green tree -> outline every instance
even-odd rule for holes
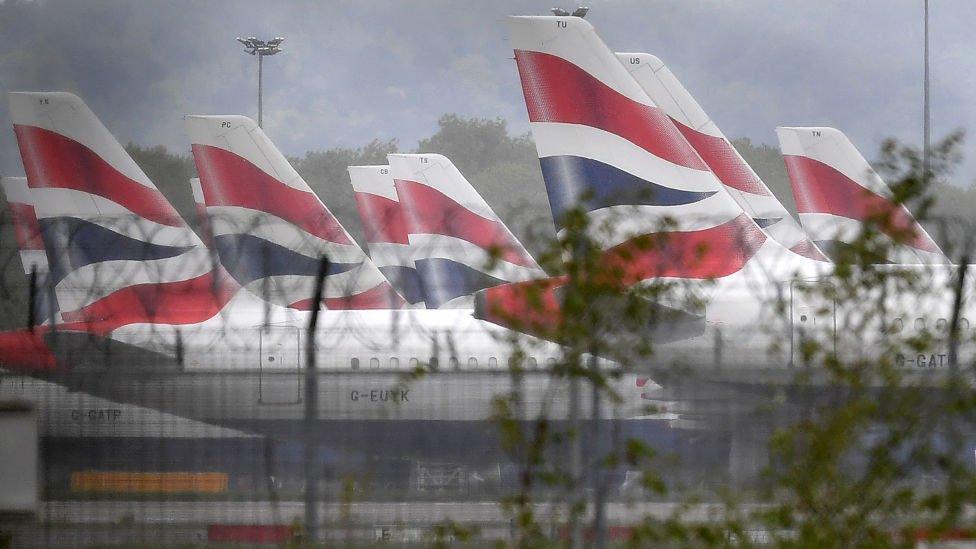
[[[932,149],[931,173],[923,174],[920,155],[910,148],[887,144],[880,163],[889,174],[896,207],[874,213],[866,222],[858,241],[844,249],[833,267],[815,279],[753,280],[753,284],[787,284],[790,291],[771,300],[772,324],[759,328],[797,341],[796,367],[782,368],[793,379],[767,389],[770,397],[756,409],[774,420],[767,474],[758,491],[729,494],[704,522],[687,507],[679,505],[669,517],[647,516],[633,531],[633,546],[652,544],[708,546],[751,546],[749,531],[762,531],[781,547],[909,546],[917,537],[974,532],[970,508],[976,504],[976,478],[964,440],[976,431],[976,398],[972,393],[975,339],[963,317],[965,298],[973,292],[972,276],[961,267],[878,264],[894,240],[913,236],[896,230],[897,205],[913,201],[920,220],[926,217],[926,183],[949,168],[960,141],[956,134]],[[595,415],[597,397],[608,403],[617,397],[609,387],[615,369],[592,367],[591,355],[609,358],[622,372],[639,372],[643,362],[674,360],[655,352],[653,336],[628,340],[628,329],[670,324],[675,318],[655,316],[655,303],[677,303],[681,288],[653,278],[631,288],[623,275],[629,257],[615,257],[598,249],[601,227],[589,226],[584,212],[573,212],[549,253],[541,257],[561,278],[512,285],[496,309],[487,308],[490,320],[561,343],[565,353],[548,373],[557,382],[591,387]],[[535,429],[519,429],[520,395],[516,391],[498,398],[496,417],[506,446],[522,466],[520,490],[502,502],[517,526],[517,541],[529,547],[550,544],[536,513],[540,484],[561,487],[567,492],[567,528],[578,542],[586,503],[591,504],[595,537],[606,526],[597,510],[608,494],[598,471],[627,464],[628,468],[644,466],[644,498],[664,493],[669,501],[693,503],[695,494],[661,481],[661,461],[637,441],[627,441],[603,456],[590,456],[586,467],[592,488],[584,493],[577,440],[587,435],[585,427],[570,428],[568,446],[551,429],[555,415],[534,417]],[[904,357],[941,357],[942,371],[928,365],[923,373]],[[515,389],[526,372],[518,359],[510,364]],[[667,237],[641,240],[642,246],[667,248]],[[525,355],[526,342],[512,336],[513,356]],[[809,317],[795,317],[793,305],[803,306]],[[928,324],[913,321],[927,315]]]
[[[418,152],[438,153],[448,157],[529,250],[535,254],[541,253],[546,246],[542,242],[554,236],[547,196],[534,143],[529,134],[512,136],[504,119],[468,118],[452,114],[444,114],[438,121],[438,132],[418,143]]]
[[[508,133],[507,122],[502,119],[467,118],[452,114],[444,114],[438,121],[438,131],[429,138],[420,140],[417,151],[443,154],[452,160],[462,173],[469,174],[481,173],[500,163],[508,162],[513,163],[539,164],[533,143],[528,135],[512,136]]]
[[[192,156],[188,154],[178,154],[170,152],[163,146],[143,147],[130,141],[124,148],[128,153],[175,208],[191,226],[196,226],[197,220],[195,210],[195,206],[189,184],[190,178],[196,177],[196,169]]]
[[[374,140],[361,147],[355,148],[337,148],[321,151],[308,151],[304,157],[288,159],[295,168],[332,212],[354,237],[363,245],[361,225],[347,169],[351,165],[387,164],[386,154],[398,152],[398,142],[395,138],[388,140]]]
[[[755,144],[747,137],[732,139],[732,144],[740,154],[766,184],[779,201],[783,204],[791,214],[796,215],[796,209],[791,186],[781,154],[778,148],[764,143]]]

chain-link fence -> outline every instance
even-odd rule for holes
[[[694,329],[695,346],[667,348],[682,333],[638,330],[636,339],[614,339],[625,318],[616,318],[574,356],[572,341],[531,337],[473,317],[472,303],[445,310],[403,308],[312,312],[291,306],[299,293],[318,304],[334,273],[327,261],[318,265],[318,277],[249,276],[274,272],[271,255],[240,248],[186,248],[172,252],[178,261],[98,261],[89,248],[83,258],[73,251],[88,235],[79,227],[44,225],[48,269],[27,265],[7,217],[2,228],[4,278],[0,290],[6,353],[0,384],[0,401],[30,403],[38,419],[40,502],[34,514],[5,517],[3,529],[17,545],[171,545],[200,542],[279,543],[315,539],[323,543],[530,540],[528,523],[548,540],[631,536],[648,516],[708,524],[721,521],[729,493],[751,505],[771,482],[762,473],[769,465],[770,436],[837,396],[816,380],[798,389],[786,380],[807,379],[819,352],[807,341],[876,350],[878,343],[864,338],[836,343],[878,320],[889,335],[896,319],[909,334],[911,371],[949,365],[939,346],[952,333],[963,350],[973,337],[966,315],[902,307],[888,317],[838,327],[838,290],[846,281],[801,288],[796,281],[774,284],[760,278],[746,281],[738,295],[709,295],[707,282],[651,289],[668,314]],[[703,294],[714,303],[755,302],[768,309],[769,326],[738,328],[701,321]],[[221,273],[177,292],[133,289],[157,280],[184,280],[187,273]],[[592,341],[660,344],[664,350],[619,360],[629,349],[591,350]],[[646,319],[597,293],[587,308]],[[127,308],[85,309],[115,292],[134,294]],[[261,234],[266,228],[254,224],[227,229],[232,220],[210,219],[226,233]],[[143,228],[136,219],[99,220],[131,236]],[[331,289],[335,295],[351,295],[359,280],[349,275]],[[194,322],[169,321],[172,310],[195,313]],[[142,252],[154,249],[154,234],[144,233]],[[311,258],[316,251],[298,242],[291,248]],[[928,276],[933,288],[945,278],[936,271]]]

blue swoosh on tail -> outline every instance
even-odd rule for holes
[[[449,301],[458,297],[470,295],[479,290],[506,282],[461,263],[452,260],[439,258],[416,260],[417,270],[423,282],[426,303],[428,308],[437,308]]]
[[[229,234],[214,236],[214,243],[222,264],[233,277],[242,285],[265,277],[284,275],[293,275],[313,277],[317,276],[320,259],[303,255],[282,246],[249,234]],[[361,263],[330,263],[327,276],[344,272],[356,267]]]
[[[381,272],[398,292],[411,304],[417,303],[424,300],[423,289],[419,275],[415,268],[396,265],[388,265],[378,267]]]
[[[559,227],[561,218],[565,212],[579,205],[587,212],[611,206],[624,205],[673,206],[695,203],[710,197],[716,191],[689,191],[670,188],[641,178],[615,167],[593,159],[569,155],[540,157],[540,163],[554,217]]]
[[[55,285],[71,272],[85,266],[102,262],[124,260],[141,262],[176,257],[192,249],[194,246],[169,246],[150,243],[123,235],[95,223],[72,217],[51,217],[38,220],[48,256],[51,260],[49,282]]]

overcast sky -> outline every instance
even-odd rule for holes
[[[272,139],[289,155],[336,146],[359,146],[374,138],[398,138],[405,149],[435,131],[437,118],[445,112],[507,119],[514,131],[527,131],[527,120],[504,23],[505,14],[546,14],[554,0],[529,2],[441,1],[260,2],[192,1],[133,2],[41,1],[0,5],[0,85],[4,90],[68,90],[80,94],[119,140],[188,151],[180,116],[186,113],[256,115],[256,61],[240,51],[234,36],[286,37],[283,54],[265,60],[265,126]],[[886,136],[917,144],[921,141],[922,0],[799,1],[793,0],[678,1],[592,0],[589,18],[612,49],[653,52],[665,61],[728,136],[775,144],[775,125],[833,125],[846,131],[870,159]],[[969,0],[934,0],[931,20],[933,137],[957,128],[976,130],[976,3]],[[6,108],[0,111],[0,167],[5,175],[22,174]],[[976,178],[976,155],[966,146],[967,159],[956,180],[965,186]]]

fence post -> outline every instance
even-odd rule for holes
[[[603,469],[603,453],[601,444],[600,431],[602,420],[602,376],[596,350],[591,348],[589,363],[591,375],[592,399],[590,438],[588,445],[592,453],[588,464],[593,492],[593,542],[592,546],[597,549],[603,549],[606,545],[605,518],[605,507],[606,499]]]
[[[952,314],[948,340],[948,361],[953,373],[956,373],[957,368],[959,337],[959,323],[963,305],[963,293],[965,289],[965,279],[967,272],[969,258],[968,254],[964,254],[961,259],[958,269]]]
[[[304,438],[305,507],[304,511],[305,517],[306,543],[314,544],[317,539],[317,527],[318,523],[317,508],[318,469],[317,464],[317,443],[315,443],[315,425],[317,417],[317,399],[318,395],[317,384],[316,353],[315,335],[324,288],[324,282],[329,269],[329,260],[327,256],[322,256],[315,283],[311,312],[306,339],[305,394],[304,417],[305,429]]]
[[[27,327],[29,332],[33,333],[36,322],[37,294],[37,267],[35,263],[31,268],[29,279],[29,297],[28,310]]]

